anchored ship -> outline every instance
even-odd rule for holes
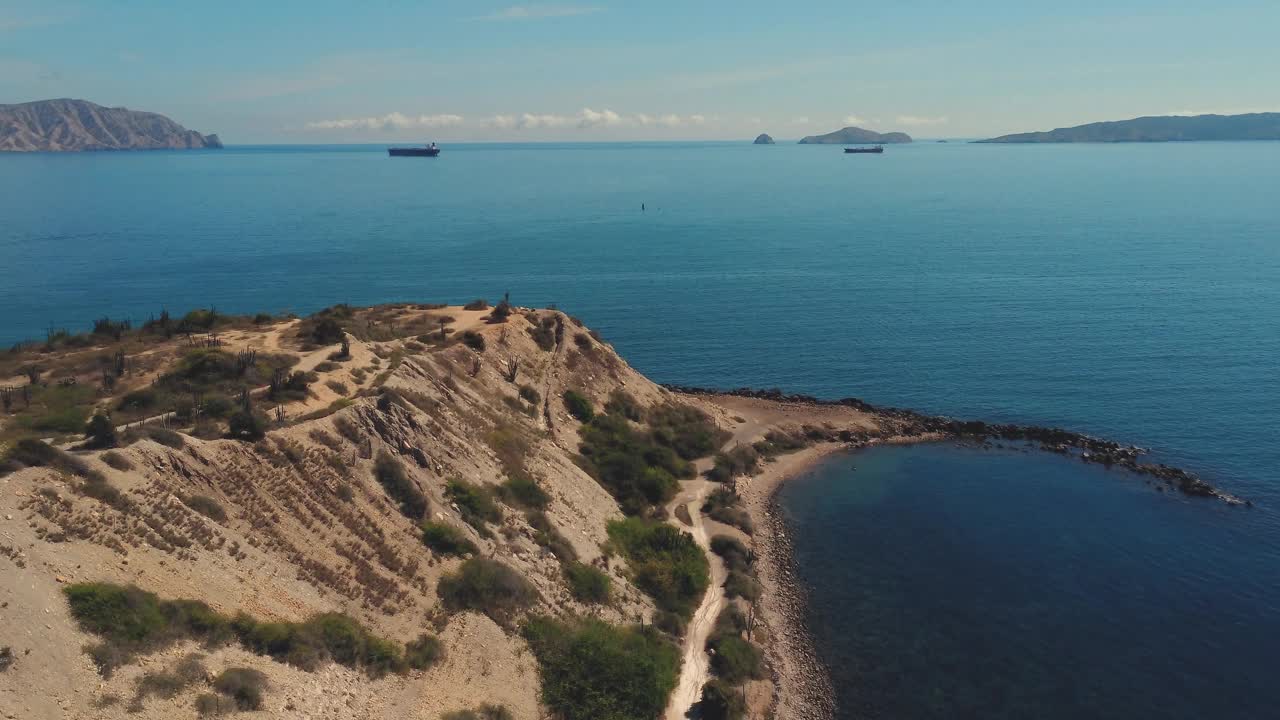
[[[429,145],[418,147],[394,147],[388,148],[389,155],[393,157],[435,157],[439,155],[440,150],[434,142]]]
[[[866,153],[871,154],[880,154],[884,152],[883,146],[876,146],[874,147],[865,147],[845,148],[843,152],[850,154],[862,154]]]

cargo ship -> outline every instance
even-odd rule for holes
[[[435,157],[439,155],[440,150],[434,142],[429,145],[418,147],[394,147],[388,148],[389,155],[393,157]]]
[[[884,152],[883,146],[878,146],[874,147],[867,147],[845,148],[843,152],[850,154],[880,154]]]

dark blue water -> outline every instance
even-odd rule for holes
[[[1280,694],[1273,677],[1280,658],[1280,585],[1276,578],[1274,537],[1259,548],[1257,534],[1269,532],[1260,518],[1219,505],[1162,496],[1129,476],[1056,456],[934,446],[874,449],[840,458],[783,488],[781,498],[792,526],[797,564],[813,587],[809,621],[838,693],[841,718],[982,718],[992,720],[1034,718],[1274,718]]]
[[[133,317],[210,305],[231,312],[313,310],[337,302],[458,301],[510,291],[517,304],[558,304],[598,328],[638,369],[665,383],[771,386],[971,417],[1054,424],[1153,447],[1157,458],[1192,469],[1259,506],[1241,513],[1170,498],[1071,464],[1033,493],[1013,492],[998,478],[1017,462],[983,456],[971,472],[959,455],[931,470],[963,484],[973,503],[1028,522],[1042,509],[1046,523],[1093,527],[1098,542],[1114,547],[1146,521],[1163,523],[1165,543],[1137,547],[1131,563],[1099,551],[1072,566],[1092,593],[1063,595],[1070,631],[1078,643],[1071,675],[1058,667],[1048,643],[1027,664],[1066,679],[1115,672],[1099,606],[1128,628],[1144,670],[1127,676],[1134,697],[1177,696],[1184,649],[1224,676],[1243,678],[1251,697],[1277,701],[1280,690],[1252,680],[1261,641],[1274,637],[1280,555],[1280,216],[1280,143],[1034,146],[926,144],[890,148],[883,156],[845,156],[829,146],[714,144],[451,146],[437,160],[391,159],[376,147],[242,148],[216,152],[0,156],[0,343],[43,334],[47,326],[81,328],[104,314]],[[1009,632],[958,636],[971,653],[966,663],[929,665],[933,652],[918,652],[922,675],[968,684],[964,697],[982,697],[991,661],[1053,632],[1027,614],[1015,645]],[[955,573],[973,584],[1048,583],[1055,550],[1032,535],[1015,548],[952,558]],[[915,526],[956,504],[940,482],[927,482],[905,461],[886,475],[886,486],[911,483],[915,502],[886,505],[884,521]],[[1204,609],[1180,601],[1188,593],[1217,603],[1222,592],[1239,593],[1255,644],[1245,648],[1203,625]],[[945,537],[924,533],[901,538],[906,553],[952,552]],[[884,595],[925,624],[934,595]],[[849,530],[794,509],[797,523],[836,541]],[[1142,597],[1167,609],[1177,626],[1145,624]],[[902,647],[852,644],[887,654],[860,662],[897,666]],[[837,466],[817,481],[835,491],[856,481]],[[857,589],[837,581],[817,587],[832,602]],[[1096,717],[1115,700],[1107,696],[1080,713]],[[1229,705],[1185,707],[1229,718]],[[1071,500],[1070,487],[1091,487],[1088,502]],[[1145,590],[1103,581],[1120,572]],[[1097,514],[1113,512],[1130,520],[1096,524]],[[1058,702],[1029,714],[1053,718]],[[901,694],[917,681],[902,674]]]

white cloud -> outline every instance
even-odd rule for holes
[[[579,115],[577,124],[579,128],[587,128],[605,126],[614,126],[620,124],[622,120],[621,116],[612,110],[606,109],[598,112],[589,108],[584,108]]]
[[[695,125],[701,125],[705,124],[706,120],[705,116],[699,114],[695,114],[690,116],[690,122]]]
[[[602,11],[601,7],[557,4],[532,4],[534,5],[511,6],[487,15],[479,16],[471,19],[485,21],[515,21],[578,16],[592,14]]]
[[[899,124],[916,127],[922,126],[943,125],[949,122],[947,116],[927,117],[908,115],[899,115],[896,119]]]
[[[798,116],[791,119],[791,124],[798,125],[806,125],[810,123],[810,118],[806,116]]]
[[[397,112],[393,112],[386,115],[345,119],[313,121],[306,123],[305,128],[312,130],[341,130],[352,129],[375,130],[433,129],[460,125],[464,120],[463,116],[452,114],[443,114],[410,116]]]
[[[859,126],[867,123],[867,120],[851,113],[843,119],[844,126]]]

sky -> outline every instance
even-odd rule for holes
[[[805,3],[593,0],[524,4],[480,0],[431,2],[284,0],[186,2],[0,0],[0,105],[63,96],[161,113],[230,144],[419,141],[577,141],[743,139],[765,132],[784,140],[852,125],[928,138],[975,138],[1147,115],[1280,111],[1280,0],[1075,0],[1069,3],[1034,0],[823,0]]]

